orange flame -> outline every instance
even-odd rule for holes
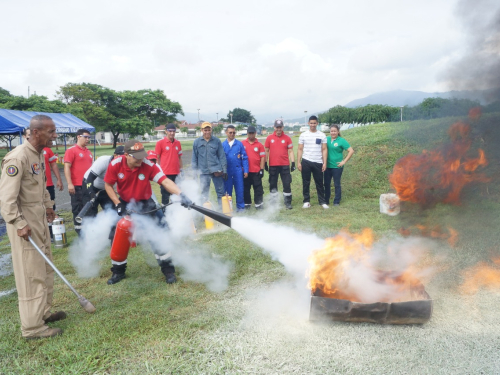
[[[374,243],[374,233],[370,228],[364,228],[360,234],[352,234],[345,230],[341,231],[336,237],[326,239],[325,247],[314,252],[309,258],[309,287],[314,295],[331,298],[342,299],[359,302],[391,302],[418,299],[414,292],[422,293],[423,287],[417,277],[419,270],[412,264],[402,271],[382,271],[374,265],[370,256],[370,252]],[[377,297],[370,295],[370,289],[376,290]],[[353,286],[356,281],[359,286]],[[354,268],[357,272],[351,272]]]
[[[467,156],[472,142],[469,137],[470,131],[470,126],[462,123],[455,123],[448,130],[452,143],[438,149],[429,151],[425,150],[420,155],[410,154],[398,160],[389,179],[401,200],[428,205],[432,205],[440,202],[458,204],[461,192],[465,186],[474,182],[487,182],[488,178],[483,174],[477,172],[478,168],[486,166],[488,162],[482,149],[478,149],[478,156],[471,158]]]
[[[480,262],[476,265],[468,269],[463,272],[464,280],[463,284],[459,287],[461,292],[467,294],[475,294],[482,288],[496,289],[500,291],[500,257],[492,259],[493,265],[484,262]]]

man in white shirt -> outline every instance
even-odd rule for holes
[[[303,185],[303,208],[310,208],[310,191],[311,173],[315,182],[319,204],[325,209],[330,208],[326,203],[324,192],[323,173],[326,169],[327,161],[327,154],[326,135],[322,132],[317,131],[318,119],[315,115],[309,118],[309,126],[310,130],[305,132],[300,135],[299,140],[297,160],[298,164],[297,166],[302,175]]]
[[[83,206],[96,196],[96,199],[92,207],[87,212],[85,216],[95,217],[98,212],[98,206],[100,205],[103,210],[106,205],[115,206],[105,191],[104,178],[109,165],[114,158],[124,154],[124,146],[118,146],[115,150],[113,156],[103,156],[99,157],[85,173],[82,185],[82,202]]]

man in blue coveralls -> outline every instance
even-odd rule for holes
[[[249,166],[246,152],[242,142],[235,139],[236,131],[234,125],[228,125],[226,132],[227,138],[223,143],[223,148],[226,155],[227,163],[227,168],[228,178],[225,182],[225,191],[230,197],[232,194],[233,185],[234,185],[237,205],[237,211],[241,211],[245,209],[244,198],[244,186],[243,179],[248,177]]]

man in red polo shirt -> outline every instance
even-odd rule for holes
[[[295,169],[295,164],[293,150],[293,143],[290,137],[283,133],[283,124],[282,120],[276,120],[274,124],[275,132],[267,137],[265,142],[266,158],[265,170],[269,172],[269,180],[271,196],[271,201],[273,202],[277,201],[278,189],[277,191],[278,176],[281,176],[281,180],[283,185],[283,192],[285,207],[288,209],[292,209],[291,201],[292,202],[291,184],[292,180],[291,174]]]
[[[263,190],[262,179],[264,175],[264,171],[266,156],[265,148],[258,140],[256,137],[256,128],[253,126],[249,126],[247,130],[248,138],[242,142],[248,157],[249,170],[248,177],[244,181],[244,198],[245,208],[250,208],[252,203],[251,194],[252,185],[254,190],[254,201],[256,209],[263,209]]]
[[[72,147],[67,150],[64,156],[64,172],[68,187],[68,191],[70,195],[75,230],[80,236],[81,224],[77,223],[75,219],[83,207],[83,201],[82,184],[85,172],[92,166],[93,158],[91,151],[87,147],[91,137],[89,131],[84,129],[79,129],[76,134],[77,139],[77,143]]]
[[[167,136],[156,143],[155,151],[157,156],[158,163],[166,177],[174,182],[175,182],[176,178],[181,172],[183,166],[182,163],[182,152],[181,143],[175,139],[176,128],[174,124],[168,124],[166,128]],[[168,204],[170,199],[170,193],[162,186],[161,188],[162,204]]]
[[[120,216],[126,213],[126,205],[132,201],[136,202],[139,212],[149,212],[157,207],[152,197],[152,191],[150,181],[154,181],[164,187],[169,193],[180,195],[182,205],[188,207],[193,203],[185,196],[174,182],[167,178],[158,165],[146,159],[147,155],[142,144],[136,139],[128,141],[125,145],[124,156],[118,157],[111,162],[108,168],[104,179],[106,192],[114,204]],[[175,269],[171,261],[168,251],[164,249],[158,249],[155,244],[151,243],[156,258],[166,279],[169,284],[176,282]],[[112,260],[112,277],[107,281],[109,285],[114,284],[124,279],[128,260],[117,262]],[[114,227],[110,234],[110,239],[114,238]],[[116,182],[118,197],[113,188]],[[148,215],[154,219],[156,214],[153,212]]]

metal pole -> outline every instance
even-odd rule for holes
[[[305,115],[305,125],[307,125],[307,110],[304,111]]]
[[[218,124],[218,113],[216,113],[217,122]]]
[[[66,141],[66,133],[64,133],[64,140],[65,152],[67,148]]]
[[[200,122],[200,118],[199,113],[200,109],[197,109],[198,113],[198,124]]]
[[[402,122],[403,106],[399,107],[401,108],[401,117],[400,121]]]
[[[38,252],[57,274],[70,289],[78,298],[81,305],[88,313],[92,313],[96,310],[94,306],[85,298],[79,294],[69,282],[56,267],[51,261],[37,245],[31,237],[30,235],[28,238],[31,243]]]
[[[94,132],[94,162],[96,159],[96,132]]]

